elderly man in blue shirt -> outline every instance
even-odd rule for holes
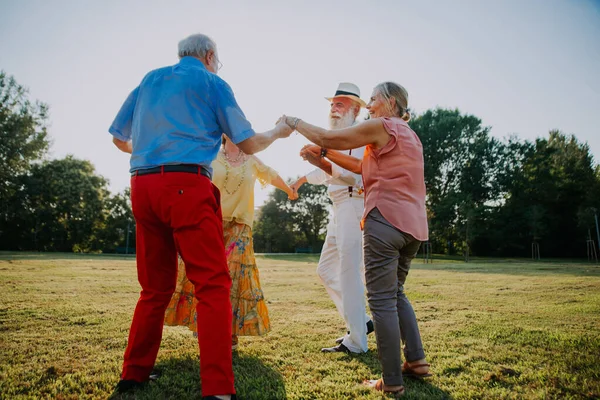
[[[201,352],[201,380],[204,399],[226,399],[235,398],[231,348],[231,308],[229,295],[231,283],[224,250],[219,191],[211,182],[210,164],[216,157],[223,133],[245,153],[253,154],[266,148],[276,139],[289,136],[293,130],[281,121],[271,130],[260,134],[255,132],[238,105],[230,86],[216,74],[220,67],[216,43],[206,35],[197,34],[180,41],[178,48],[180,63],[149,72],[127,98],[109,129],[116,147],[131,155],[130,167],[132,208],[136,222],[138,280],[142,289],[134,314],[125,355],[122,376],[116,390],[122,392],[133,390],[148,379],[155,363],[161,340],[165,310],[175,289],[178,252],[186,264],[186,275],[194,285],[198,304],[198,339]]]

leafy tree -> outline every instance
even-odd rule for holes
[[[135,220],[132,213],[130,197],[130,189],[128,188],[121,192],[107,198],[104,207],[106,214],[103,229],[97,234],[99,245],[103,252],[127,252],[131,253],[135,252],[136,239],[135,232]]]
[[[325,230],[328,220],[328,209],[330,203],[326,187],[322,185],[303,185],[299,191],[299,199],[293,202],[288,201],[286,193],[276,190],[270,193],[268,201],[263,205],[254,225],[254,240],[256,252],[294,252],[296,248],[300,247],[304,248],[311,247],[313,252],[319,252],[323,244]]]
[[[521,172],[517,174],[507,196],[506,203],[500,215],[500,220],[511,221],[500,229],[505,239],[505,247],[501,249],[501,254],[514,254],[516,249],[520,255],[530,255],[530,242],[539,240],[541,256],[564,256],[575,257],[584,255],[586,230],[582,221],[591,225],[589,209],[599,203],[597,197],[599,181],[588,145],[579,143],[573,135],[568,136],[558,131],[551,131],[548,138],[540,138],[536,140],[532,151],[527,154]]]
[[[7,75],[4,71],[0,71],[0,242],[10,238],[12,221],[19,216],[21,210],[20,177],[28,172],[32,164],[44,156],[49,146],[46,126],[48,114],[48,108],[45,104],[38,102],[31,102],[28,98],[27,89],[17,83],[13,77]]]
[[[21,224],[19,231],[21,237],[20,248],[48,251],[97,251],[101,250],[97,234],[102,231],[107,217],[106,202],[109,197],[107,182],[103,177],[96,175],[93,165],[88,161],[75,159],[72,155],[62,159],[49,161],[33,166],[30,174],[22,179],[24,190]]]
[[[438,109],[429,110],[413,119],[410,124],[412,128],[419,136],[423,145],[428,214],[430,221],[430,235],[435,251],[444,251],[465,250],[468,242],[485,230],[490,209],[502,190],[502,176],[507,170],[502,156],[507,151],[505,145],[489,135],[489,128],[482,126],[480,119],[474,116],[461,114],[459,110]]]

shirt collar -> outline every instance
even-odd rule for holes
[[[192,65],[200,67],[206,69],[205,65],[198,59],[194,57],[190,56],[186,56],[182,58],[181,58],[179,62],[179,64],[186,65]]]

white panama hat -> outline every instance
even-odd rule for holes
[[[360,92],[359,88],[355,84],[347,82],[343,82],[339,84],[334,96],[330,97],[325,97],[325,99],[331,102],[334,98],[339,97],[345,97],[351,99],[355,101],[362,107],[366,107],[366,103],[360,98]]]

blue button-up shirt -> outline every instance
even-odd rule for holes
[[[139,86],[133,90],[126,100],[109,129],[110,133],[119,140],[126,141],[132,140],[133,151],[130,162],[130,172],[141,169],[170,164],[195,164],[204,165],[209,168],[211,163],[216,157],[223,132],[236,144],[256,135],[236,101],[230,86],[218,76],[208,71],[198,59],[191,57],[183,57],[178,64],[152,71],[145,76]]]

